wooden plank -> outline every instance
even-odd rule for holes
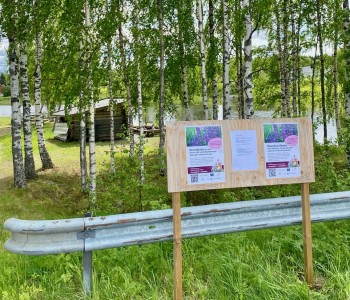
[[[174,300],[182,300],[182,246],[181,223],[181,206],[180,193],[172,193],[173,219],[173,236],[174,240],[173,249],[174,263],[173,261],[174,267]]]
[[[301,185],[302,203],[302,221],[303,233],[304,255],[304,265],[305,279],[308,285],[312,287],[313,281],[313,275],[312,252],[312,244],[311,225],[310,204],[309,183],[304,183]]]
[[[174,192],[214,189],[223,188],[231,188],[285,184],[290,184],[308,182],[314,182],[315,178],[314,165],[313,141],[312,136],[312,126],[310,118],[291,118],[289,119],[264,119],[242,120],[202,121],[193,121],[187,122],[183,121],[177,122],[171,122],[167,124],[167,159],[168,181],[168,192]],[[204,125],[222,125],[225,161],[224,163],[225,169],[225,182],[221,183],[201,184],[194,184],[192,185],[187,183],[186,137],[185,130],[186,126],[201,126]],[[298,127],[299,147],[301,156],[300,163],[301,176],[297,177],[279,178],[266,178],[264,146],[263,125],[268,123],[297,123]],[[234,130],[255,130],[257,139],[258,166],[258,170],[240,171],[232,171],[232,161],[230,132]]]

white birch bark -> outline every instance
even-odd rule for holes
[[[20,44],[20,72],[21,88],[23,104],[23,121],[24,143],[24,155],[25,153],[24,161],[25,175],[27,179],[34,178],[36,175],[34,158],[33,154],[32,135],[31,122],[30,118],[31,108],[29,90],[27,64],[28,66],[27,55],[27,47],[25,41]]]
[[[296,43],[296,5],[295,1],[292,1],[290,6],[291,8],[291,20],[292,30],[291,34],[292,52],[292,71],[291,75],[292,87],[292,101],[293,117],[295,117],[298,115],[297,106],[297,65],[298,47],[298,43]]]
[[[180,0],[178,2],[178,24],[179,46],[179,52],[181,68],[181,81],[182,95],[182,99],[184,107],[185,115],[185,120],[188,121],[191,119],[190,111],[189,106],[188,85],[187,76],[187,68],[185,60],[185,54],[186,52],[184,43],[182,18],[183,18],[182,14],[183,10],[183,2],[184,1]]]
[[[86,146],[86,117],[84,101],[84,96],[83,92],[81,92],[79,98],[80,96],[80,164],[81,182],[81,186],[83,191],[85,191],[88,189],[87,178],[87,167]]]
[[[114,118],[114,100],[113,96],[112,75],[112,58],[111,43],[110,40],[107,44],[108,58],[108,73],[109,93],[109,97],[110,119],[110,170],[113,175],[115,172],[115,161],[114,157],[115,151],[115,142],[114,135],[115,137]]]
[[[253,31],[251,18],[249,10],[249,0],[243,0],[243,6],[246,10],[245,19],[245,26],[244,49],[244,77],[243,81],[244,99],[244,103],[245,119],[250,119],[253,117],[254,113],[253,87],[252,68],[252,31]]]
[[[88,1],[85,1],[85,22],[87,33],[87,41],[86,39],[87,47],[87,65],[88,79],[87,86],[89,101],[89,151],[90,189],[90,198],[91,204],[94,208],[96,201],[96,164],[95,141],[95,110],[93,94],[92,87],[92,68],[91,61],[92,57],[91,48],[91,39],[90,41],[91,31],[90,8]]]
[[[159,84],[160,88],[159,109],[159,126],[160,134],[159,149],[160,171],[161,175],[164,175],[165,163],[164,151],[165,145],[165,137],[164,114],[165,99],[164,94],[164,31],[163,26],[164,28],[163,11],[163,4],[162,0],[157,0],[158,10],[159,35],[160,60],[159,71]]]
[[[344,52],[346,52],[346,57],[345,66],[346,64],[345,73],[346,84],[345,87],[345,113],[347,118],[350,118],[350,27],[349,6],[349,2],[348,0],[344,0],[343,4],[344,16],[343,23],[345,40],[344,41]]]
[[[84,96],[84,92],[82,89],[79,95],[79,103],[80,125],[80,164],[81,182],[81,186],[83,191],[87,191],[88,189],[87,178],[87,167],[86,144],[86,108]],[[83,44],[80,40],[80,55],[79,59],[80,67],[80,72],[83,73],[84,71],[84,53]]]
[[[338,31],[336,28],[336,32],[334,34],[333,55],[333,79],[334,99],[334,108],[335,122],[338,135],[338,137],[341,129],[340,116],[339,108],[339,104],[338,79]]]
[[[279,8],[277,3],[275,8],[276,24],[276,38],[278,54],[279,67],[280,79],[280,85],[281,107],[281,117],[287,117],[286,102],[286,94],[285,87],[286,89],[285,76],[285,72],[284,65],[285,61],[284,56],[284,52],[282,48],[281,35],[280,13]]]
[[[350,128],[350,28],[349,5],[349,0],[343,0],[343,14],[344,42],[343,40],[344,46],[344,56],[346,57],[345,64],[345,82],[344,86],[345,108],[345,116],[347,128],[346,129],[349,136]],[[350,169],[350,141],[347,141],[346,146],[347,167]]]
[[[41,84],[42,80],[41,75],[41,70],[42,48],[42,34],[38,33],[36,36],[35,62],[34,83],[35,112],[35,123],[37,136],[39,153],[41,160],[42,165],[42,169],[50,169],[54,167],[54,165],[48,152],[46,146],[43,127],[43,120],[41,112]]]
[[[11,101],[11,111],[12,125],[11,127],[12,145],[13,169],[14,173],[14,188],[26,188],[26,181],[24,168],[23,161],[22,146],[21,141],[21,120],[19,92],[18,60],[17,47],[13,37],[9,36],[8,38],[9,42],[9,56],[10,66],[9,70],[10,74]]]
[[[229,94],[230,92],[229,76],[230,60],[230,56],[229,37],[228,14],[228,5],[227,0],[222,0],[223,22],[223,119],[230,119],[231,115],[231,106]]]
[[[144,131],[143,112],[142,89],[141,68],[141,64],[140,62],[142,58],[140,47],[141,44],[140,37],[139,11],[137,17],[136,32],[137,36],[136,37],[136,44],[139,49],[136,49],[137,57],[136,56],[137,62],[137,81],[138,103],[138,117],[140,133],[139,138],[139,150],[140,170],[140,208],[142,211],[142,190],[145,178],[144,169]]]
[[[129,137],[130,141],[129,156],[132,157],[134,156],[135,148],[134,134],[133,125],[133,116],[132,107],[131,96],[130,83],[126,58],[124,44],[124,39],[123,35],[121,21],[118,28],[119,36],[119,45],[121,56],[121,61],[123,72],[123,79],[126,92],[127,99],[128,113],[128,129]]]
[[[142,90],[142,86],[141,71],[140,64],[138,61],[137,68],[137,79],[138,99],[138,117],[140,133],[139,140],[139,150],[140,170],[140,187],[142,188],[145,179],[144,168],[144,132],[143,111]]]
[[[205,120],[208,120],[209,116],[208,110],[207,89],[206,65],[206,58],[205,37],[204,32],[203,17],[203,13],[202,0],[197,0],[197,9],[198,27],[198,31],[200,46],[201,68],[202,93],[202,100],[203,104],[204,116]]]
[[[289,67],[289,53],[288,38],[289,34],[288,33],[289,17],[287,8],[287,4],[288,0],[283,0],[283,22],[282,26],[283,30],[283,55],[282,57],[284,61],[283,64],[283,72],[285,88],[284,87],[285,97],[285,106],[283,110],[285,111],[285,116],[289,118],[290,116],[290,83],[289,76],[290,78]]]
[[[217,90],[216,69],[216,57],[215,52],[216,54],[215,37],[214,15],[214,5],[213,0],[209,0],[209,21],[208,19],[209,25],[209,29],[210,47],[211,59],[214,60],[210,62],[211,78],[212,101],[213,107],[213,119],[216,120],[218,119],[218,106],[217,97],[218,99]]]
[[[317,10],[316,14],[317,18],[317,28],[319,45],[320,59],[320,71],[321,91],[321,95],[322,115],[323,129],[324,141],[324,145],[327,145],[328,141],[327,122],[327,111],[326,107],[325,90],[325,61],[323,49],[323,41],[322,24],[321,5],[318,1],[317,4]]]

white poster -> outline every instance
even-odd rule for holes
[[[234,130],[230,132],[231,141],[232,157],[232,167],[233,171],[258,170],[258,162],[257,143],[256,130]]]
[[[185,128],[186,132],[186,147],[187,169],[187,180],[188,184],[200,184],[224,182],[225,181],[224,158],[224,151],[222,135],[222,126],[218,125],[211,125],[207,126],[188,126]]]
[[[282,178],[299,177],[301,176],[300,167],[300,150],[299,146],[298,123],[272,123],[263,125],[264,143],[264,148],[266,171],[266,178]]]

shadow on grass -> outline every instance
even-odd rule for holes
[[[24,189],[15,189],[13,185],[13,177],[7,177],[0,179],[0,186],[1,190],[0,199],[0,222],[10,217],[14,217],[22,219],[52,219],[63,218],[82,217],[87,210],[88,206],[88,200],[86,195],[81,191],[79,178],[74,174],[70,174],[63,172],[47,171],[39,172],[36,178],[27,181],[27,187]]]

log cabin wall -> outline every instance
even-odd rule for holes
[[[95,141],[103,141],[110,140],[110,112],[108,107],[102,107],[95,110]],[[114,117],[115,137],[116,139],[120,138],[120,134],[125,134],[125,129],[127,125],[127,121],[126,112],[122,104],[115,105],[114,113]],[[71,120],[70,127],[69,140],[80,140],[80,123],[78,115],[73,115]]]

